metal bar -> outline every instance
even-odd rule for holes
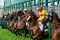
[[[5,8],[5,0],[4,1],[4,13],[6,11]]]
[[[52,0],[48,2],[48,0],[46,0],[44,3],[43,0],[38,0],[38,4],[36,4],[36,0],[29,0],[27,1],[21,2],[21,3],[17,3],[17,4],[18,5],[22,5],[20,4],[23,3],[25,3],[26,2],[26,6],[27,8],[27,3],[28,1],[29,2],[28,7],[37,6],[35,5],[41,6],[39,5],[43,4],[41,5],[46,4],[47,7],[48,5],[48,3],[52,3],[53,7],[54,6],[54,2],[58,2],[58,4],[60,0],[55,0],[57,1],[53,0]],[[4,12],[5,11],[7,10],[6,6],[7,7],[6,5],[8,4],[5,4],[6,3],[5,0],[4,1]],[[10,5],[9,4],[8,6],[10,6],[9,8],[10,8],[9,11],[11,8],[11,6],[12,6],[15,5],[17,5],[15,4],[12,5],[11,2],[13,0],[8,0],[10,1]],[[32,5],[31,1],[34,1],[34,5]],[[22,7],[17,7],[19,8],[23,7],[21,6]],[[24,6],[23,8],[25,8]],[[41,1],[42,1],[42,2],[41,3]],[[15,8],[14,7],[14,9],[15,9]]]
[[[47,11],[48,9],[48,0],[45,0],[45,4]]]
[[[43,0],[38,0],[38,5],[39,7],[41,5],[41,1]]]
[[[50,0],[52,1],[52,6],[54,6],[54,0]]]
[[[57,1],[59,5],[59,0],[57,0]]]
[[[36,0],[34,0],[34,6],[36,6]]]
[[[24,3],[22,3],[22,9],[24,9]]]
[[[48,7],[48,0],[45,0],[45,6]]]

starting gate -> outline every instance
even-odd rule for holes
[[[59,4],[59,0],[24,0],[23,1],[22,0],[20,1],[20,0],[4,0],[4,12],[8,12],[8,11],[16,10],[17,12],[18,10],[23,10],[24,8],[30,8],[33,7],[33,11],[35,11],[36,14],[36,8],[37,8],[37,6],[40,6],[41,5],[44,6],[44,8],[46,8],[47,10],[49,10],[49,4],[52,4],[53,8],[54,8],[55,5],[57,6],[56,4]],[[49,33],[50,33],[51,29],[50,27],[52,26],[50,25],[51,23],[49,22],[49,26],[50,26],[49,28]],[[50,40],[50,34],[49,34],[49,40]],[[55,4],[55,3],[57,3]]]
[[[58,5],[59,1],[60,0],[22,0],[24,1],[20,0],[4,0],[4,11],[7,12],[14,10],[23,10],[25,8],[30,8],[34,6],[35,9],[36,7],[41,5],[47,8],[49,4],[52,4],[54,7],[56,2]]]

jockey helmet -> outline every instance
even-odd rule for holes
[[[38,10],[42,10],[43,8],[44,7],[40,6],[36,9]]]
[[[28,10],[26,7],[23,11],[24,11],[24,12]]]
[[[25,13],[29,10],[27,8],[22,11]]]

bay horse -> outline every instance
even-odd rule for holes
[[[12,31],[14,29],[12,29],[14,26],[14,20],[13,20],[16,15],[13,11],[12,14],[8,15],[7,16],[7,25],[10,31],[11,30]]]
[[[6,14],[8,15],[3,15],[3,19],[5,19],[7,23],[7,26],[9,26],[10,22],[9,18],[10,16],[9,15],[11,14]]]
[[[5,16],[4,14],[3,19],[5,19],[7,24],[7,28],[11,28],[11,27],[13,23],[11,19],[10,21],[10,16],[12,15],[8,14],[6,15]]]
[[[24,36],[26,36],[26,32],[25,34],[26,28],[25,21],[27,17],[23,17],[24,15],[23,11],[19,11],[17,14],[17,20],[18,18],[17,22],[15,31],[16,35],[20,34],[20,30],[24,30]]]
[[[38,23],[37,22],[37,18],[35,14],[33,13],[35,12],[28,12],[29,16],[28,16],[27,20],[29,24],[29,29],[31,32],[31,39],[33,34],[34,36],[33,40],[37,40],[40,36],[42,31],[41,30],[39,27]]]
[[[22,11],[18,11],[16,14],[16,12],[12,12],[12,14],[6,16],[8,17],[6,18],[10,20],[7,21],[7,27],[8,25],[10,29],[13,33],[15,29],[17,24],[17,19],[18,21],[17,15],[22,16],[23,15]],[[10,18],[8,18],[9,17],[10,15]]]
[[[11,21],[13,20],[10,19],[12,14],[10,14],[8,13],[6,17],[7,21],[6,19],[8,28],[11,28],[12,22]]]
[[[15,16],[16,18],[16,13],[14,12],[13,11],[10,15],[9,12],[6,16],[7,26],[8,29],[13,32],[14,24],[15,26],[14,21]]]
[[[33,39],[35,40],[41,36],[42,35],[43,36],[47,36],[49,33],[49,32],[44,30],[43,32],[39,27],[39,25],[37,21],[38,17],[35,17],[37,16],[33,13],[35,12],[30,11],[32,12],[27,12],[30,14],[28,18],[27,18],[29,25],[30,31],[31,29],[31,37],[34,33],[35,38]],[[46,22],[47,24],[51,19],[49,21],[50,15],[46,15],[46,16],[43,21],[44,23],[44,27],[46,26]],[[48,17],[48,18],[47,19],[47,17]],[[45,37],[43,37],[43,38],[44,38]]]
[[[52,15],[53,13],[52,22],[52,40],[60,40],[60,20],[56,12],[55,14],[53,11]]]

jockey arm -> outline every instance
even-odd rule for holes
[[[39,15],[38,21],[42,21],[46,15],[47,13],[47,11],[46,10],[42,10],[42,12],[40,12],[40,17]]]

